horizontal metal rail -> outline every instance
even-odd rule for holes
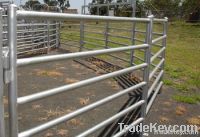
[[[18,55],[26,53],[34,52],[46,49],[48,49],[48,47],[44,47],[42,48],[32,49],[29,51],[18,51],[17,53]]]
[[[84,40],[83,43],[86,44],[92,45],[98,47],[104,48],[106,46],[98,44],[97,44],[93,42],[91,42]]]
[[[89,33],[95,34],[99,34],[103,35],[105,33],[103,32],[96,32],[92,31],[84,30],[84,32]]]
[[[158,68],[159,70],[164,63],[165,61],[164,57],[159,63],[157,66],[156,64],[156,66],[152,72],[150,73],[149,80],[151,80],[155,74],[158,70]]]
[[[120,112],[106,120],[102,122],[97,125],[96,125],[90,129],[89,129],[86,131],[76,136],[77,137],[84,137],[89,135],[102,128],[103,127],[104,127],[111,123],[117,119],[118,119],[123,116],[132,111],[138,107],[144,104],[146,102],[143,100],[140,101],[132,105],[126,109]]]
[[[83,38],[89,39],[101,41],[105,41],[105,39],[98,38],[87,36],[86,36]],[[79,37],[80,37],[80,36],[79,35]]]
[[[126,127],[121,131],[120,131],[116,134],[112,137],[120,137],[128,132],[129,130],[137,125],[143,121],[144,121],[144,118],[140,118],[136,120],[133,122],[133,123]]]
[[[109,49],[105,49],[93,51],[88,51],[76,53],[63,54],[59,55],[54,55],[39,57],[30,58],[22,59],[18,59],[17,62],[17,66],[23,66],[37,63],[41,63],[53,61],[68,59],[77,58],[92,56],[100,55],[103,54],[107,54],[111,53],[124,51],[131,50],[146,48],[149,46],[147,44],[143,44],[141,45],[134,46],[124,47]]]
[[[37,127],[30,129],[19,134],[19,137],[25,137],[33,135],[50,128],[50,127],[54,126],[71,119],[79,115],[89,111],[95,108],[105,104],[106,103],[107,103],[115,99],[120,97],[125,94],[141,87],[145,85],[147,83],[143,82],[141,83],[136,85],[130,88],[124,90],[120,92],[113,95],[107,97],[96,102],[79,109],[66,115],[56,119],[50,121]]]
[[[148,91],[148,99],[155,88],[162,76],[163,76],[164,72],[163,69],[156,78],[152,85],[151,86]]]
[[[43,18],[44,19],[59,20],[68,20],[66,19],[73,20],[90,20],[107,21],[121,21],[134,22],[132,21],[139,22],[150,22],[150,19],[146,18],[136,18],[120,17],[113,17],[103,16],[87,15],[77,15],[73,14],[59,13],[51,13],[43,12],[27,11],[22,11],[18,10],[17,13],[17,17],[23,19],[39,19]]]
[[[126,28],[128,29],[121,28],[109,27],[108,29],[116,30],[127,31],[129,32],[133,30]]]
[[[167,35],[163,35],[165,36],[162,36],[153,40],[152,39],[152,44],[154,44],[161,40],[165,39],[166,37],[167,39]]]
[[[109,43],[113,43],[113,44],[125,46],[129,46],[129,44],[122,43],[118,42],[113,42],[115,41],[108,40]]]
[[[155,54],[151,59],[151,62],[153,62],[156,58],[160,56],[160,54],[164,52],[166,48],[164,47],[161,49],[156,53]]]
[[[106,79],[111,78],[127,73],[132,72],[132,71],[146,67],[147,65],[148,64],[144,63],[133,67],[131,67],[121,70],[99,76],[85,80],[72,84],[64,86],[63,86],[56,88],[44,91],[23,97],[18,98],[17,100],[18,104],[22,104],[34,101],[51,96],[57,94],[71,90],[75,89],[91,84],[101,81]]]
[[[116,35],[114,35],[110,33],[108,33],[109,36],[114,37],[120,38],[129,39],[130,41],[131,37],[122,36]]]
[[[146,113],[148,113],[152,105],[155,100],[155,99],[159,92],[163,84],[162,80],[158,85],[154,93],[149,102],[147,106]]]

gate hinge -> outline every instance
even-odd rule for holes
[[[3,49],[3,65],[4,79],[4,83],[7,84],[11,81],[11,75],[9,61],[9,48],[7,47],[3,47],[2,51]]]

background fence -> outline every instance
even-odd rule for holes
[[[21,20],[17,20],[17,51],[18,57],[22,57],[24,56],[37,54],[48,53],[49,50],[55,48],[59,47],[59,22],[51,21],[42,21],[36,20],[38,21],[30,20],[32,21],[28,20],[20,19]],[[7,14],[7,10],[6,6],[4,6],[3,13],[3,45],[5,48],[8,44],[8,34],[7,36],[8,30],[7,19],[8,15]]]

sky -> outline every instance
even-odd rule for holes
[[[69,8],[74,8],[78,9],[79,13],[81,12],[81,7],[84,3],[84,0],[69,0],[70,2],[71,7]],[[29,1],[27,0],[15,0],[16,4],[19,5],[20,5],[20,1],[21,1],[23,5],[26,1]],[[92,0],[86,0],[87,4],[88,3]],[[41,2],[43,2],[43,0],[38,0]]]

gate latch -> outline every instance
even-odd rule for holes
[[[11,81],[10,65],[9,62],[9,48],[7,47],[3,47],[2,51],[3,49],[3,62],[4,76],[4,83],[7,84]]]

